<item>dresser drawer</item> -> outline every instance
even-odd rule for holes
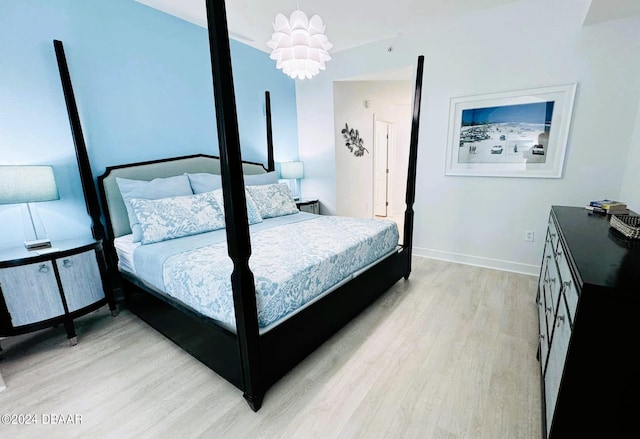
[[[571,330],[567,315],[568,312],[563,299],[560,304],[553,330],[553,339],[549,351],[548,365],[544,378],[545,402],[547,425],[547,435],[552,425],[552,421],[564,368],[570,337],[571,339]]]
[[[578,298],[577,288],[569,267],[569,266],[566,256],[561,244],[556,252],[556,259],[560,276],[561,288],[567,301],[569,318],[572,325],[577,308]]]
[[[559,237],[554,220],[550,217],[548,225],[548,229],[549,237],[552,243],[552,247],[554,251],[558,248]]]
[[[568,261],[567,260],[566,255],[561,244],[555,251],[555,257],[560,275],[562,281],[567,281],[572,279],[573,277],[570,270]]]
[[[547,359],[548,354],[549,340],[549,335],[546,318],[545,308],[544,291],[541,289],[537,299],[539,320],[539,329],[540,351],[540,358],[541,370],[543,374]]]
[[[551,241],[549,233],[547,233],[547,239],[545,245],[543,257],[542,262],[541,271],[538,286],[539,291],[543,291],[544,284],[548,279],[548,274],[547,272],[549,264],[552,260],[553,256],[553,250]]]
[[[563,281],[563,295],[565,298],[568,310],[568,315],[572,328],[574,323],[577,310],[578,302],[578,295],[576,286],[574,281],[575,280],[571,279],[567,281]]]
[[[547,296],[548,301],[546,304],[547,318],[549,330],[549,336],[552,337],[551,329],[553,325],[553,322],[558,310],[558,305],[561,294],[561,285],[556,263],[553,257],[548,267]]]

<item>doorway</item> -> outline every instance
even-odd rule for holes
[[[412,115],[411,108],[411,80],[368,80],[347,80],[334,82],[334,125],[339,128],[335,130],[335,159],[336,215],[382,219],[402,222],[405,209],[404,200]],[[367,150],[362,156],[355,156],[346,146],[341,128],[346,124],[359,129]],[[376,150],[376,139],[380,148],[382,152]]]
[[[389,165],[390,150],[393,144],[393,124],[379,119],[375,117],[374,154],[374,180],[373,184],[374,208],[374,217],[386,217],[389,215],[390,193],[390,180],[389,175],[390,163]]]

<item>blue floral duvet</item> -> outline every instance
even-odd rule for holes
[[[264,328],[275,323],[338,284],[350,278],[354,273],[396,249],[398,242],[398,229],[393,221],[315,215],[299,213],[265,221],[250,228],[252,252],[249,262],[255,280],[259,327]],[[140,246],[134,255],[137,274],[165,292],[193,309],[230,327],[236,328],[230,277],[234,265],[228,256],[225,236],[223,230],[162,243]]]

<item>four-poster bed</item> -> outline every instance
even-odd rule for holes
[[[365,220],[379,228],[372,237],[363,237],[357,245],[366,245],[368,249],[350,247],[345,254],[328,256],[341,267],[354,260],[353,254],[370,254],[340,280],[318,287],[324,291],[314,295],[308,303],[265,325],[264,313],[258,302],[262,302],[264,293],[257,291],[256,283],[266,284],[258,263],[261,247],[252,251],[251,241],[266,242],[263,234],[280,228],[263,225],[273,220],[284,221],[296,218],[288,227],[299,227],[298,233],[308,233],[311,224],[329,222],[329,228],[338,228],[332,221],[343,221],[335,217],[323,217],[302,213],[291,213],[256,224],[252,217],[252,198],[260,199],[260,191],[276,190],[277,184],[267,184],[258,190],[248,182],[253,177],[263,178],[275,170],[271,127],[270,94],[266,91],[268,162],[267,168],[241,158],[224,0],[207,0],[207,13],[220,157],[197,155],[110,167],[98,179],[102,205],[108,231],[111,271],[119,277],[126,295],[126,306],[160,332],[240,389],[252,409],[256,412],[260,407],[266,390],[320,345],[403,277],[407,279],[410,275],[418,132],[422,82],[423,56],[418,58],[408,171],[403,244],[397,245],[397,228],[376,220]],[[122,266],[126,256],[120,246],[119,258],[113,248],[114,241],[130,234],[135,229],[126,209],[141,204],[138,198],[125,199],[122,180],[154,183],[155,179],[188,178],[197,174],[218,174],[220,182],[218,200],[223,212],[223,227],[205,234],[219,234],[216,243],[228,251],[230,287],[232,318],[226,323],[201,311],[187,301],[176,299],[169,289],[135,273],[141,259],[132,259],[132,270]],[[88,209],[95,224],[100,224],[100,213],[94,184],[82,188],[93,195],[87,197]],[[174,273],[183,273],[193,260],[204,257],[181,249],[162,260],[163,271],[176,254],[192,254],[193,259],[180,262],[173,268]],[[83,142],[75,142],[80,169],[91,170]],[[54,42],[61,72],[67,72],[62,43]],[[355,232],[329,237],[332,247],[347,241]],[[66,80],[62,76],[66,101],[74,101],[70,80]],[[322,252],[319,238],[310,251]],[[321,284],[320,279],[307,276],[307,282]],[[171,247],[175,243],[160,239],[157,243]],[[73,130],[74,136],[82,131],[78,121]],[[154,195],[154,202],[165,203],[166,199]],[[178,193],[178,197],[182,203],[190,195]],[[213,192],[205,192],[190,197],[207,196]],[[187,236],[172,240],[176,242],[194,237]]]

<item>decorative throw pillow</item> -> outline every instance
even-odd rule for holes
[[[206,173],[192,173],[194,174],[187,173],[188,178],[192,189],[194,194],[199,194],[201,193],[213,191],[222,187],[221,176],[216,174]]]
[[[270,171],[270,172],[259,174],[244,175],[244,180],[245,186],[253,186],[271,184],[278,184],[278,176],[276,171]]]
[[[224,228],[225,224],[222,211],[215,199],[212,192],[201,194],[152,200],[131,198],[130,203],[138,219],[142,232],[141,244],[147,244],[187,236]]]
[[[142,233],[138,219],[129,201],[134,198],[143,199],[158,199],[170,197],[191,195],[193,194],[187,175],[179,175],[174,177],[162,178],[157,178],[150,181],[116,178],[128,215],[131,229],[135,243],[142,239]]]
[[[263,221],[263,219],[261,216],[257,207],[249,193],[245,189],[246,204],[248,220],[249,225],[259,223]],[[224,215],[224,207],[223,194],[222,189],[217,189],[212,192],[214,197],[221,209]]]
[[[283,183],[272,184],[257,186],[247,186],[247,190],[253,199],[262,218],[264,219],[298,213],[299,211],[291,195],[288,185]]]

